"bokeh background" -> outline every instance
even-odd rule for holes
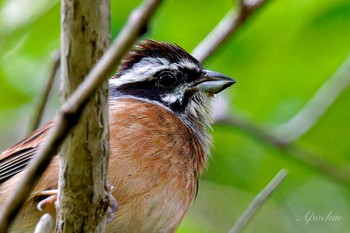
[[[237,79],[238,83],[224,93],[228,105],[227,114],[240,117],[268,132],[272,132],[297,114],[322,85],[333,75],[350,54],[350,0],[270,0],[229,40],[204,64],[206,68],[219,71]],[[238,127],[221,124],[213,126],[214,146],[208,169],[200,183],[199,195],[177,232],[195,232],[225,233],[230,229],[258,192],[283,168],[288,170],[288,176],[242,232],[318,232],[350,232],[350,184],[333,178],[294,159],[282,149],[261,140],[252,133]],[[50,72],[50,53],[60,47],[60,5],[58,0],[0,0],[0,151],[4,150],[28,134],[27,129],[32,113],[43,91]],[[174,42],[191,51],[236,4],[231,0],[167,0],[161,7],[152,21],[146,37],[158,40]],[[296,139],[295,145],[313,153],[333,165],[347,167],[350,163],[350,91],[347,86],[332,105],[307,133]],[[111,0],[112,15],[111,28],[112,39],[117,35],[132,9],[139,5],[139,0]],[[43,122],[53,118],[59,106],[58,90],[60,82],[56,79]],[[307,213],[322,216],[326,215],[339,216],[338,221],[304,221]],[[350,72],[344,76],[350,77]]]

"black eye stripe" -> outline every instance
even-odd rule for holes
[[[187,83],[188,82],[193,82],[193,81],[198,79],[202,77],[202,72],[200,72],[197,70],[188,69],[185,69],[181,70],[181,72],[183,75]]]
[[[178,65],[177,69],[171,69],[174,67],[169,67],[169,69],[162,69],[146,78],[140,80],[139,82],[135,81],[123,84],[119,86],[114,90],[110,90],[111,96],[116,97],[126,95],[133,96],[144,99],[158,102],[170,108],[174,113],[180,113],[184,111],[195,94],[195,90],[190,89],[195,82],[202,77],[204,71],[200,70],[191,69],[187,67],[179,67]],[[171,101],[166,101],[163,96],[172,97]],[[179,98],[175,100],[172,98]]]

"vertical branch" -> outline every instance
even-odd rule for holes
[[[97,89],[106,78],[109,73],[113,71],[138,37],[143,33],[148,23],[162,2],[161,0],[144,0],[143,4],[130,15],[127,23],[108,50],[92,69],[86,77],[84,81],[63,105],[55,119],[55,123],[48,135],[45,141],[41,146],[34,160],[33,159],[24,172],[23,178],[19,181],[17,185],[1,207],[0,224],[0,233],[6,233],[13,223],[21,208],[27,199],[34,186],[38,181],[58,149],[66,137],[77,124],[81,114],[81,109],[83,109],[90,97]]]
[[[104,81],[102,85],[91,97],[83,110],[79,123],[68,136],[62,146],[60,154],[59,196],[58,194],[59,205],[56,224],[56,232],[105,232],[105,213],[108,201],[105,191],[109,149],[108,118],[108,81]],[[109,0],[88,1],[84,0],[62,0],[61,7],[61,74],[63,90],[61,94],[64,102],[68,99],[84,79],[91,68],[103,54],[109,43],[109,23],[110,17]]]

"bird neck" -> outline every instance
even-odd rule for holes
[[[211,101],[206,101],[204,105],[203,102],[199,102],[193,99],[188,105],[184,112],[176,114],[188,127],[193,133],[197,139],[202,148],[204,152],[206,157],[209,155],[212,138],[210,134],[208,133],[208,129],[211,129],[211,125],[214,121],[210,110],[211,108]]]

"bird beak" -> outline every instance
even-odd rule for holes
[[[195,83],[195,86],[210,95],[216,94],[237,82],[233,79],[225,75],[221,74],[220,73],[208,70],[204,70],[204,75],[199,81]]]

